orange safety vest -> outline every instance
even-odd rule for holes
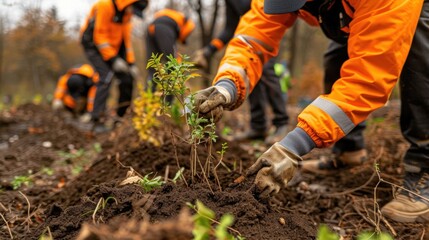
[[[81,36],[84,41],[92,41],[101,54],[103,59],[107,61],[117,56],[121,47],[124,42],[126,54],[125,59],[128,63],[134,63],[135,59],[134,52],[132,48],[131,40],[132,24],[131,25],[132,9],[131,4],[139,0],[100,0],[93,5],[89,15],[81,28]],[[115,8],[114,1],[116,5],[116,10]]]
[[[92,111],[95,97],[96,89],[96,84],[99,80],[98,74],[93,69],[91,65],[87,64],[84,64],[79,67],[72,68],[65,74],[60,77],[57,83],[57,86],[54,95],[54,99],[62,100],[65,105],[71,109],[75,108],[76,104],[74,99],[68,92],[67,82],[72,75],[77,74],[84,76],[88,78],[92,79],[93,84],[90,88],[88,92],[87,99],[87,111],[90,112]]]
[[[349,59],[341,66],[341,78],[336,81],[330,94],[322,95],[306,108],[298,117],[298,127],[302,128],[312,139],[318,147],[326,147],[331,145],[351,131],[356,125],[365,120],[372,111],[383,106],[397,81],[408,54],[423,4],[423,0],[385,0],[381,1],[359,0],[343,0],[343,6],[351,20],[350,24],[341,29],[348,32],[348,49]],[[292,26],[298,17],[302,17],[313,25],[317,25],[317,19],[301,11],[285,14],[268,15],[263,12],[263,0],[254,0],[250,10],[241,19],[234,38],[230,41],[220,65],[214,83],[221,79],[231,79],[237,86],[238,100],[233,109],[241,105],[261,77],[263,65],[270,58],[277,55],[279,48],[280,42],[286,30]]]

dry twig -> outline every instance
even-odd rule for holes
[[[10,228],[8,224],[8,223],[3,215],[3,214],[0,213],[0,215],[5,223],[9,233],[11,239],[13,239],[13,236]]]

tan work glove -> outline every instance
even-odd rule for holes
[[[220,86],[213,86],[196,92],[194,96],[195,110],[203,117],[207,119],[213,119],[214,122],[216,122],[222,118],[224,108],[232,103],[232,97],[230,93],[224,87]]]
[[[58,99],[54,99],[52,103],[52,110],[57,111],[62,110],[64,107],[64,102],[63,104],[62,100]]]
[[[91,113],[87,112],[88,113],[85,113],[79,117],[79,121],[82,123],[88,123],[90,122],[92,118]]]
[[[207,69],[208,67],[208,63],[207,59],[204,54],[204,49],[200,49],[196,51],[194,56],[192,60],[195,64],[195,66],[200,68]]]
[[[140,74],[140,72],[137,66],[135,65],[131,65],[129,69],[130,75],[131,75],[133,79],[138,79],[138,78]]]
[[[119,72],[128,73],[129,71],[129,66],[127,62],[123,59],[119,57],[116,57],[113,61],[112,66],[112,70],[115,72]]]
[[[295,171],[298,166],[298,161],[302,160],[301,158],[282,146],[280,143],[276,142],[275,144],[270,147],[267,151],[263,153],[251,167],[246,171],[246,176],[250,176],[257,173],[255,180],[255,184],[260,193],[260,197],[264,199],[269,197],[276,193],[278,193],[280,189],[286,187],[288,182],[294,175]]]

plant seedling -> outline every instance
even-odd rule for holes
[[[234,221],[234,216],[230,214],[225,214],[221,217],[220,221],[215,221],[215,215],[214,211],[204,205],[201,201],[197,200],[195,205],[188,202],[186,205],[196,211],[196,213],[193,217],[194,223],[193,235],[195,240],[207,240],[214,236],[218,240],[244,240],[245,238],[236,230],[230,227]],[[233,231],[238,234],[237,237],[235,237],[227,231],[229,230]],[[213,222],[216,226],[212,226]]]
[[[13,189],[15,190],[19,188],[24,184],[24,185],[28,186],[32,183],[32,179],[31,176],[15,176],[13,180],[11,182]]]
[[[145,192],[149,192],[154,189],[161,187],[165,182],[161,180],[161,176],[158,176],[151,179],[149,177],[151,173],[149,173],[142,178],[140,179],[139,184],[145,191]]]

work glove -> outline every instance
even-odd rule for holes
[[[200,68],[207,69],[208,67],[208,61],[204,53],[204,49],[200,49],[196,51],[192,61],[195,63],[195,66]]]
[[[251,176],[257,173],[255,180],[256,189],[258,189],[260,198],[265,199],[274,194],[279,192],[280,189],[286,187],[288,182],[294,175],[295,171],[298,166],[298,161],[302,160],[300,157],[291,152],[280,144],[277,142],[260,156],[257,160],[246,172],[246,177]]]
[[[216,122],[222,118],[224,108],[232,104],[232,97],[228,90],[221,86],[213,86],[196,92],[194,96],[194,100],[195,110],[199,113],[201,117],[208,119],[213,119],[213,122]]]
[[[91,113],[87,112],[83,114],[79,117],[79,122],[84,123],[88,123],[90,122],[92,118]]]
[[[54,99],[52,103],[52,108],[54,111],[58,111],[64,108],[64,104],[63,104],[62,100],[58,99]]]
[[[131,65],[129,69],[130,75],[131,75],[133,79],[138,79],[138,78],[140,74],[140,72],[137,66],[133,65]]]
[[[129,72],[129,66],[127,62],[123,59],[119,57],[116,57],[113,61],[112,65],[112,69],[114,72],[118,72],[127,73]]]

